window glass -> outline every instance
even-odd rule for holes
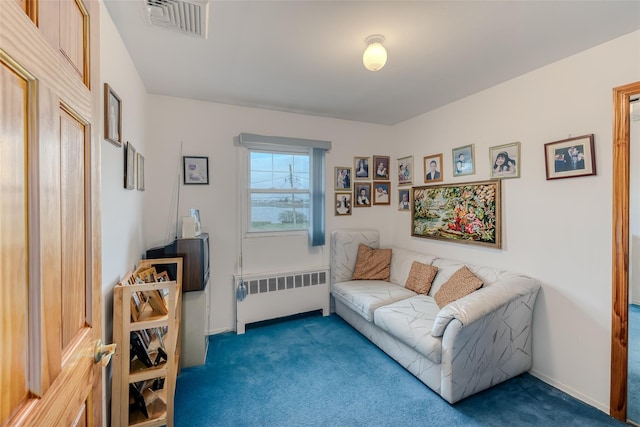
[[[309,158],[308,154],[259,151],[250,151],[249,165],[250,219],[250,231],[281,231],[304,230],[309,228],[310,212],[310,190]]]

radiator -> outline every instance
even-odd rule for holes
[[[282,317],[321,309],[324,317],[329,315],[329,266],[318,269],[273,273],[234,275],[234,295],[242,279],[247,289],[247,296],[242,300],[236,299],[236,334],[243,334],[245,330],[245,324]]]

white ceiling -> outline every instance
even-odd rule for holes
[[[540,0],[466,1],[211,1],[209,8],[209,37],[205,40],[147,24],[144,12],[144,0],[103,0],[132,58],[149,93],[390,125],[396,124],[609,40],[640,29],[640,1],[544,1]],[[379,72],[368,72],[361,63],[366,38],[373,34],[384,34],[388,57],[387,65]]]

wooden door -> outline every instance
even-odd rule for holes
[[[91,70],[98,70],[98,3],[94,0],[0,1],[0,349],[0,425],[41,426],[102,425],[102,365],[94,361],[96,343],[101,336],[101,312],[99,188],[100,140],[96,121],[100,103],[99,76]]]

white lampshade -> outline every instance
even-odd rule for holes
[[[363,55],[363,63],[366,68],[371,71],[378,71],[385,66],[387,59],[387,54],[386,50],[382,44],[384,37],[379,35],[369,36],[365,41],[368,45]]]

